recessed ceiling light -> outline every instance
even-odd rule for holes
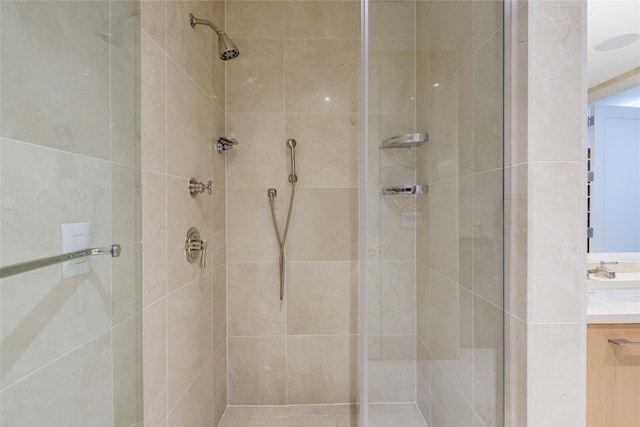
[[[626,46],[640,39],[640,33],[627,33],[606,40],[594,46],[594,50],[599,51],[608,51],[618,49]]]

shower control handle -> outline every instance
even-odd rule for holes
[[[210,196],[212,193],[212,182],[210,179],[206,185],[202,182],[198,182],[196,178],[192,177],[189,182],[188,189],[190,194],[193,199],[200,193],[202,193],[207,190]]]
[[[200,268],[205,268],[206,264],[206,252],[208,244],[206,240],[201,240],[199,232],[196,227],[191,227],[188,231],[186,236],[185,243],[185,249],[187,261],[190,263],[195,263],[199,255],[200,259]]]

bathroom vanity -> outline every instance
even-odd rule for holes
[[[606,264],[608,270],[615,272],[615,277],[605,271],[600,274],[590,274],[587,283],[588,300],[587,325],[587,427],[640,427],[640,261],[636,261],[632,256],[618,258],[617,264]],[[598,267],[598,263],[589,262],[589,267],[592,271]],[[609,261],[614,259],[616,254],[608,254]]]

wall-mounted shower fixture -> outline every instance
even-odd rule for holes
[[[189,22],[192,28],[199,24],[206,25],[213,29],[218,34],[218,46],[220,59],[225,60],[229,60],[239,56],[239,50],[232,40],[227,36],[225,32],[214,23],[208,20],[196,18],[193,14],[189,13]]]
[[[286,143],[291,152],[291,172],[288,177],[288,181],[292,185],[289,205],[283,233],[281,237],[275,214],[275,199],[277,195],[277,192],[275,188],[268,189],[267,193],[270,205],[272,219],[280,251],[279,258],[280,288],[280,300],[282,301],[284,296],[285,274],[285,259],[284,250],[289,226],[290,222],[295,193],[295,188],[298,178],[295,172],[295,148],[297,144],[296,139],[288,139]]]
[[[210,179],[206,185],[202,182],[198,182],[196,178],[192,177],[189,182],[188,189],[190,194],[192,198],[196,198],[197,194],[207,191],[211,196],[212,192],[212,182]]]
[[[201,239],[199,231],[196,227],[190,227],[186,235],[185,242],[185,246],[186,258],[189,263],[195,263],[200,255],[200,267],[205,269],[206,263],[206,257],[207,241]]]
[[[220,153],[232,149],[234,145],[238,145],[239,143],[235,138],[228,136],[221,136],[215,143],[215,147],[219,154]]]
[[[406,148],[411,148],[416,147],[424,143],[428,142],[430,136],[426,133],[412,133],[410,134],[401,135],[388,138],[382,141],[380,148],[383,149]]]

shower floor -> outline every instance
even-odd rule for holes
[[[300,406],[234,406],[228,407],[218,427],[358,427],[358,405],[302,405]],[[399,403],[397,404],[371,404],[369,412],[369,427],[428,427],[414,403]]]

